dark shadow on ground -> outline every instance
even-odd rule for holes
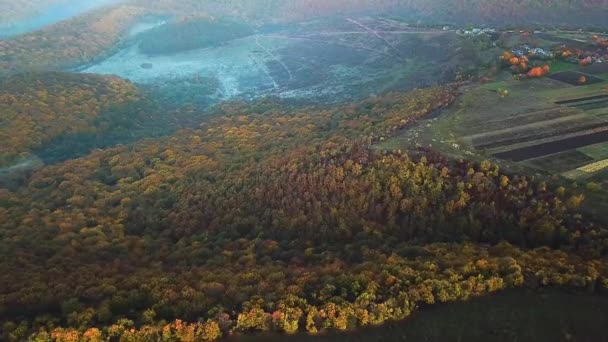
[[[525,290],[510,290],[487,297],[476,298],[466,302],[432,305],[414,313],[412,317],[402,322],[390,323],[380,327],[362,329],[358,331],[339,334],[335,333],[320,336],[298,335],[289,338],[291,342],[324,341],[346,342],[437,341],[516,341],[520,342],[555,341],[605,341],[605,327],[608,323],[608,296],[572,294],[555,291],[538,292]],[[245,342],[256,342],[260,341],[277,342],[285,340],[285,336],[273,336],[263,335],[233,338],[232,341]]]

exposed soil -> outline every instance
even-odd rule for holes
[[[578,102],[582,102],[591,100],[604,99],[604,98],[608,99],[608,95],[596,95],[592,96],[582,97],[579,98],[564,100],[554,102],[557,104],[575,104]]]
[[[577,150],[572,150],[557,154],[538,158],[536,159],[530,160],[526,163],[543,170],[548,170],[555,173],[559,173],[568,171],[588,164],[594,161],[594,159],[583,153]]]
[[[564,72],[559,72],[551,75],[550,78],[555,80],[569,84],[575,86],[583,86],[603,82],[604,80],[600,78],[595,76],[574,71],[562,71]],[[581,81],[583,77],[586,81],[582,82]]]
[[[585,123],[582,121],[575,122],[568,126],[560,129],[557,129],[548,125],[540,128],[535,132],[523,135],[512,134],[510,138],[506,132],[500,139],[497,139],[475,145],[476,148],[481,149],[490,149],[505,146],[547,138],[553,137],[585,130],[590,130],[604,127],[608,128],[608,123],[602,122]]]
[[[568,138],[525,147],[494,154],[495,157],[502,159],[506,159],[518,162],[530,159],[566,151],[571,150],[590,145],[608,141],[608,130],[603,130],[605,131],[596,132],[585,135]]]
[[[558,107],[556,108],[551,108],[513,116],[494,120],[488,120],[483,123],[483,131],[490,131],[502,129],[509,127],[515,127],[519,125],[525,125],[555,119],[568,117],[577,113],[574,109]]]

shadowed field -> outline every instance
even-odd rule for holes
[[[603,339],[604,333],[603,326],[608,323],[608,298],[588,295],[578,295],[556,292],[532,292],[515,290],[469,301],[430,307],[415,314],[405,322],[391,323],[383,327],[362,329],[350,334],[331,334],[319,336],[294,336],[289,339],[296,342],[319,341],[355,342],[432,341],[560,341],[599,341]],[[272,336],[259,336],[255,337],[235,338],[228,341],[248,342],[269,341],[282,341],[284,337]]]

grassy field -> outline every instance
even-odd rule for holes
[[[589,146],[580,149],[580,151],[587,155],[596,160],[608,159],[608,142],[604,142],[606,143],[602,143]]]

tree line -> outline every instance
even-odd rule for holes
[[[230,103],[217,106],[197,128],[185,129],[172,135],[96,151],[87,156],[38,169],[24,185],[13,191],[1,190],[0,215],[0,313],[4,340],[98,341],[108,339],[201,341],[234,334],[267,331],[317,333],[329,329],[344,330],[406,317],[416,310],[435,303],[469,298],[505,288],[554,286],[597,292],[608,290],[606,259],[608,230],[578,213],[583,196],[572,190],[529,176],[506,174],[492,163],[451,160],[429,149],[409,152],[376,150],[375,143],[398,133],[419,119],[452,103],[456,91],[447,86],[386,95],[334,106],[296,106],[269,100],[252,103]]]

